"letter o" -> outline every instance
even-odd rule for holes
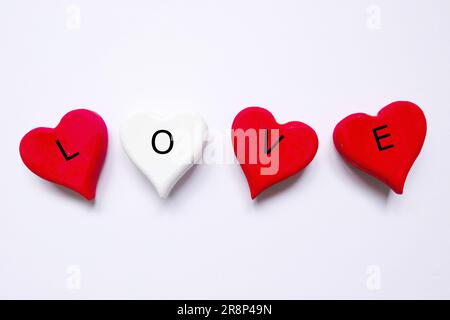
[[[155,132],[152,138],[152,147],[156,153],[161,154],[167,154],[173,149],[174,143],[172,134],[169,131],[165,130],[159,130]],[[161,134],[162,133],[167,134],[170,140],[170,144],[167,150],[162,151],[157,148],[156,145],[156,139],[159,134]]]

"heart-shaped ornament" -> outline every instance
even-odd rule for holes
[[[247,179],[252,199],[256,198],[259,194],[273,185],[297,173],[306,167],[314,158],[318,148],[318,139],[314,130],[304,123],[295,121],[284,124],[278,124],[273,116],[269,111],[259,107],[251,107],[243,110],[236,116],[232,125],[232,140],[235,154]]]
[[[335,128],[333,138],[337,151],[352,165],[382,181],[398,194],[402,194],[407,176],[422,148],[425,139],[427,128],[426,118],[422,110],[413,103],[405,101],[399,101],[390,104],[380,110],[376,117],[361,113],[352,114],[340,121]]]
[[[204,120],[199,116],[188,114],[176,115],[164,118],[157,115],[144,113],[138,113],[130,117],[123,125],[121,131],[121,136],[122,144],[129,157],[151,182],[153,184],[161,198],[167,198],[172,189],[182,176],[196,163],[201,159],[203,147],[207,137],[207,126]]]
[[[106,156],[108,141],[108,134],[106,124],[99,115],[89,110],[79,109],[66,114],[56,128],[36,128],[25,135],[20,142],[20,155],[25,165],[34,173],[44,179],[66,187],[84,196],[88,201],[95,198],[97,182]]]

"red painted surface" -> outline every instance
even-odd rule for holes
[[[262,108],[256,107],[251,107],[243,110],[236,116],[232,125],[233,133],[232,139],[235,153],[247,179],[251,194],[252,199],[256,198],[260,193],[275,184],[289,177],[294,175],[303,169],[313,160],[318,148],[318,139],[314,130],[306,124],[299,122],[291,122],[284,124],[278,124],[272,114],[268,111]],[[256,139],[239,140],[236,135],[240,128],[242,132],[256,132]],[[275,166],[278,170],[272,174],[262,174],[261,169],[271,167],[277,160],[279,164]],[[274,148],[269,154],[265,153],[265,130],[268,130],[267,138],[268,136],[267,150]],[[257,150],[257,156],[251,163],[251,150]],[[239,147],[242,147],[245,152],[244,154],[238,154]],[[269,155],[271,159],[270,165],[268,162]],[[274,131],[279,134],[274,136]]]
[[[56,128],[36,128],[25,135],[22,139],[20,145],[20,155],[26,166],[34,173],[44,179],[71,189],[80,194],[90,201],[95,198],[97,182],[106,156],[108,141],[107,128],[102,118],[97,114],[89,110],[81,109],[72,111],[66,114]]]
[[[340,121],[335,128],[333,136],[336,148],[341,155],[352,165],[382,181],[398,194],[402,194],[407,176],[414,162],[420,153],[425,139],[427,128],[425,115],[419,107],[411,102],[399,101],[390,104],[382,109],[377,116],[372,116],[362,113],[353,114]]]

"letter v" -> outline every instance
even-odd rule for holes
[[[282,134],[279,138],[269,149],[268,146],[269,141],[268,143],[269,138],[268,137],[269,129],[265,129],[265,149],[264,149],[266,154],[269,155],[272,151],[284,138],[284,137]]]

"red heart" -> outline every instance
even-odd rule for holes
[[[243,110],[235,117],[232,127],[233,132],[232,139],[235,153],[249,184],[252,199],[256,198],[259,194],[271,186],[297,173],[303,169],[313,160],[318,148],[318,139],[314,130],[306,124],[299,122],[291,122],[281,125],[277,123],[273,115],[265,109],[257,107],[251,107]]]
[[[402,194],[407,176],[424,143],[427,127],[425,115],[419,107],[411,102],[399,101],[390,104],[379,111],[378,115],[374,117],[363,113],[358,113],[350,115],[337,124],[333,136],[336,148],[341,155],[350,163],[361,170],[375,177],[385,183],[396,193]]]
[[[95,199],[96,187],[106,154],[108,141],[107,128],[102,118],[97,114],[88,110],[81,109],[69,112],[62,119],[56,128],[36,128],[25,135],[22,139],[20,145],[20,154],[23,161],[30,170],[42,178],[73,190],[90,200]]]

